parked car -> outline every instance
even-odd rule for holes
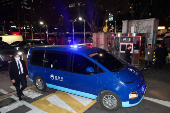
[[[8,63],[12,61],[12,57],[14,53],[18,52],[19,55],[22,55],[22,52],[20,51],[15,50],[15,48],[11,47],[8,43],[1,41],[0,42],[0,66],[4,65],[8,65]]]
[[[27,53],[29,48],[32,47],[45,45],[49,45],[48,44],[45,40],[28,40],[24,41],[17,41],[12,43],[11,46],[15,47],[16,50],[19,50],[25,52],[23,53]]]
[[[58,45],[56,46],[45,46],[30,48],[28,56],[27,67],[28,65],[29,78],[36,86],[41,91],[46,89],[46,87],[52,88],[66,92],[97,100],[100,102],[101,106],[108,110],[116,110],[122,107],[131,107],[136,105],[140,103],[143,99],[146,87],[146,83],[143,74],[136,68],[130,65],[124,61],[110,54],[106,51],[102,49],[93,47],[89,47],[76,45]]]

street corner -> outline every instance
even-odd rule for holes
[[[83,97],[71,94],[60,91],[56,91],[56,92],[51,94],[36,101],[32,103],[31,104],[36,107],[46,112],[55,113],[56,113],[56,111],[60,113],[82,113],[88,109],[90,107],[98,101],[94,100]]]

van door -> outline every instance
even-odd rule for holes
[[[45,78],[44,77],[44,73],[45,71],[44,70],[43,63],[45,51],[43,50],[33,50],[32,52],[31,50],[30,62],[27,63],[30,63],[29,68],[28,66],[29,70],[28,68],[29,72],[29,77],[33,80],[36,75],[38,75],[42,77],[44,80]]]
[[[70,75],[70,68],[72,53],[67,52],[55,51],[46,51],[45,58],[45,64],[44,62],[45,71],[46,81],[47,85],[53,85],[55,88],[55,90],[57,85],[58,87],[56,88],[72,88],[75,83],[75,76]]]
[[[73,55],[72,76],[73,74],[76,78],[75,89],[79,91],[92,94],[97,95],[98,93],[98,88],[97,88],[99,84],[97,83],[101,80],[98,79],[103,78],[99,76],[101,76],[105,77],[102,74],[104,71],[101,69],[94,63],[85,57],[81,55],[77,54],[75,54]],[[94,69],[94,73],[92,74],[91,72],[91,74],[86,72],[86,68],[88,67],[92,67]]]

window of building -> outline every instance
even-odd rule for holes
[[[35,50],[37,51],[32,51],[31,55],[31,59],[30,62],[32,65],[43,66],[44,55],[44,51],[42,50]]]
[[[140,39],[139,37],[135,37],[134,40],[134,49],[139,49],[139,45],[140,41],[139,43]]]

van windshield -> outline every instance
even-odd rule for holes
[[[103,50],[102,51],[98,51],[90,54],[87,56],[89,56],[98,62],[112,72],[117,72],[122,70],[126,67],[127,67],[128,64],[124,61],[122,59],[115,57],[117,56],[113,56],[113,55],[108,53],[107,51]]]

